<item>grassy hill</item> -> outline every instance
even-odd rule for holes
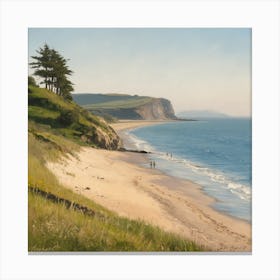
[[[36,134],[35,124],[40,124],[40,133],[42,134],[51,129],[52,133],[65,137],[79,144],[109,149],[117,149],[120,144],[118,136],[114,131],[103,119],[96,116],[79,106],[75,102],[67,101],[53,93],[45,89],[39,88],[35,86],[29,86],[28,103],[28,108],[29,130],[31,132],[35,131]]]
[[[99,103],[90,104],[84,105],[84,108],[91,110],[103,108],[104,109],[127,108],[136,108],[139,106],[146,104],[152,100],[152,98],[150,97],[138,97],[122,99],[122,95],[120,99]]]
[[[176,119],[172,105],[168,100],[161,98],[157,98],[145,96],[132,95],[120,94],[74,94],[73,99],[79,104],[88,110],[98,115],[105,117],[111,116],[111,117],[119,119],[156,119],[160,120],[165,119]]]
[[[29,102],[28,111],[29,116],[28,133],[28,246],[29,252],[46,251],[197,251],[203,249],[193,243],[173,234],[165,232],[158,228],[139,221],[122,218],[83,196],[73,192],[60,184],[55,176],[49,171],[45,165],[47,161],[57,161],[70,155],[74,156],[85,145],[114,149],[118,148],[118,137],[105,121],[93,115],[73,102],[66,101],[49,91],[30,85],[28,97]]]
[[[101,94],[97,94],[85,93],[83,94],[75,94],[74,93],[73,98],[76,102],[82,106],[85,105],[93,105],[110,102],[119,101],[125,101],[123,102],[136,100],[139,98],[143,98],[136,95],[130,95],[118,93]],[[146,97],[149,98],[150,100],[150,97]]]

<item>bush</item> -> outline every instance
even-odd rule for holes
[[[66,110],[61,112],[59,117],[58,118],[58,122],[63,125],[66,126],[68,126],[78,121],[79,117],[77,112],[73,110]]]

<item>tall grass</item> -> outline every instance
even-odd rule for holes
[[[29,251],[197,251],[202,250],[198,246],[172,234],[167,233],[156,227],[146,224],[141,221],[135,221],[119,217],[113,214],[106,213],[104,216],[96,215],[96,217],[90,217],[70,209],[66,209],[63,205],[55,204],[33,193],[29,193],[29,232],[28,241]]]

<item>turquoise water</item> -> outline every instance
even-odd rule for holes
[[[242,118],[237,119],[211,119],[202,121],[184,122],[186,121],[161,124],[134,129],[127,132],[129,138],[137,148],[152,152],[149,157],[156,162],[156,167],[166,173],[180,178],[192,180],[202,186],[204,191],[209,195],[215,198],[217,202],[212,207],[231,215],[249,221],[251,220],[251,211],[252,175],[251,170],[252,166],[251,157],[251,119]]]

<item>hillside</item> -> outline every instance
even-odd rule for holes
[[[88,110],[98,115],[105,116],[111,116],[118,119],[148,120],[163,120],[176,119],[172,105],[169,100],[162,98],[155,98],[151,97],[134,95],[116,94],[74,94],[73,99],[79,104]]]
[[[119,138],[111,127],[102,119],[93,115],[71,101],[66,101],[61,97],[47,90],[33,86],[29,86],[28,91],[28,208],[28,252],[40,252],[45,251],[56,252],[111,251],[198,251],[203,249],[194,243],[138,220],[136,221],[121,217],[82,195],[66,188],[46,166],[46,162],[55,162],[60,161],[65,157],[75,157],[79,160],[76,153],[86,146],[110,149],[118,149],[120,142]],[[75,175],[69,172],[69,176]]]
[[[28,105],[29,132],[42,138],[46,138],[46,140],[53,141],[48,138],[47,134],[51,133],[62,136],[75,142],[80,144],[109,149],[118,149],[120,146],[120,140],[118,136],[114,131],[102,118],[95,116],[76,104],[75,102],[67,101],[48,90],[32,86],[29,86]]]

